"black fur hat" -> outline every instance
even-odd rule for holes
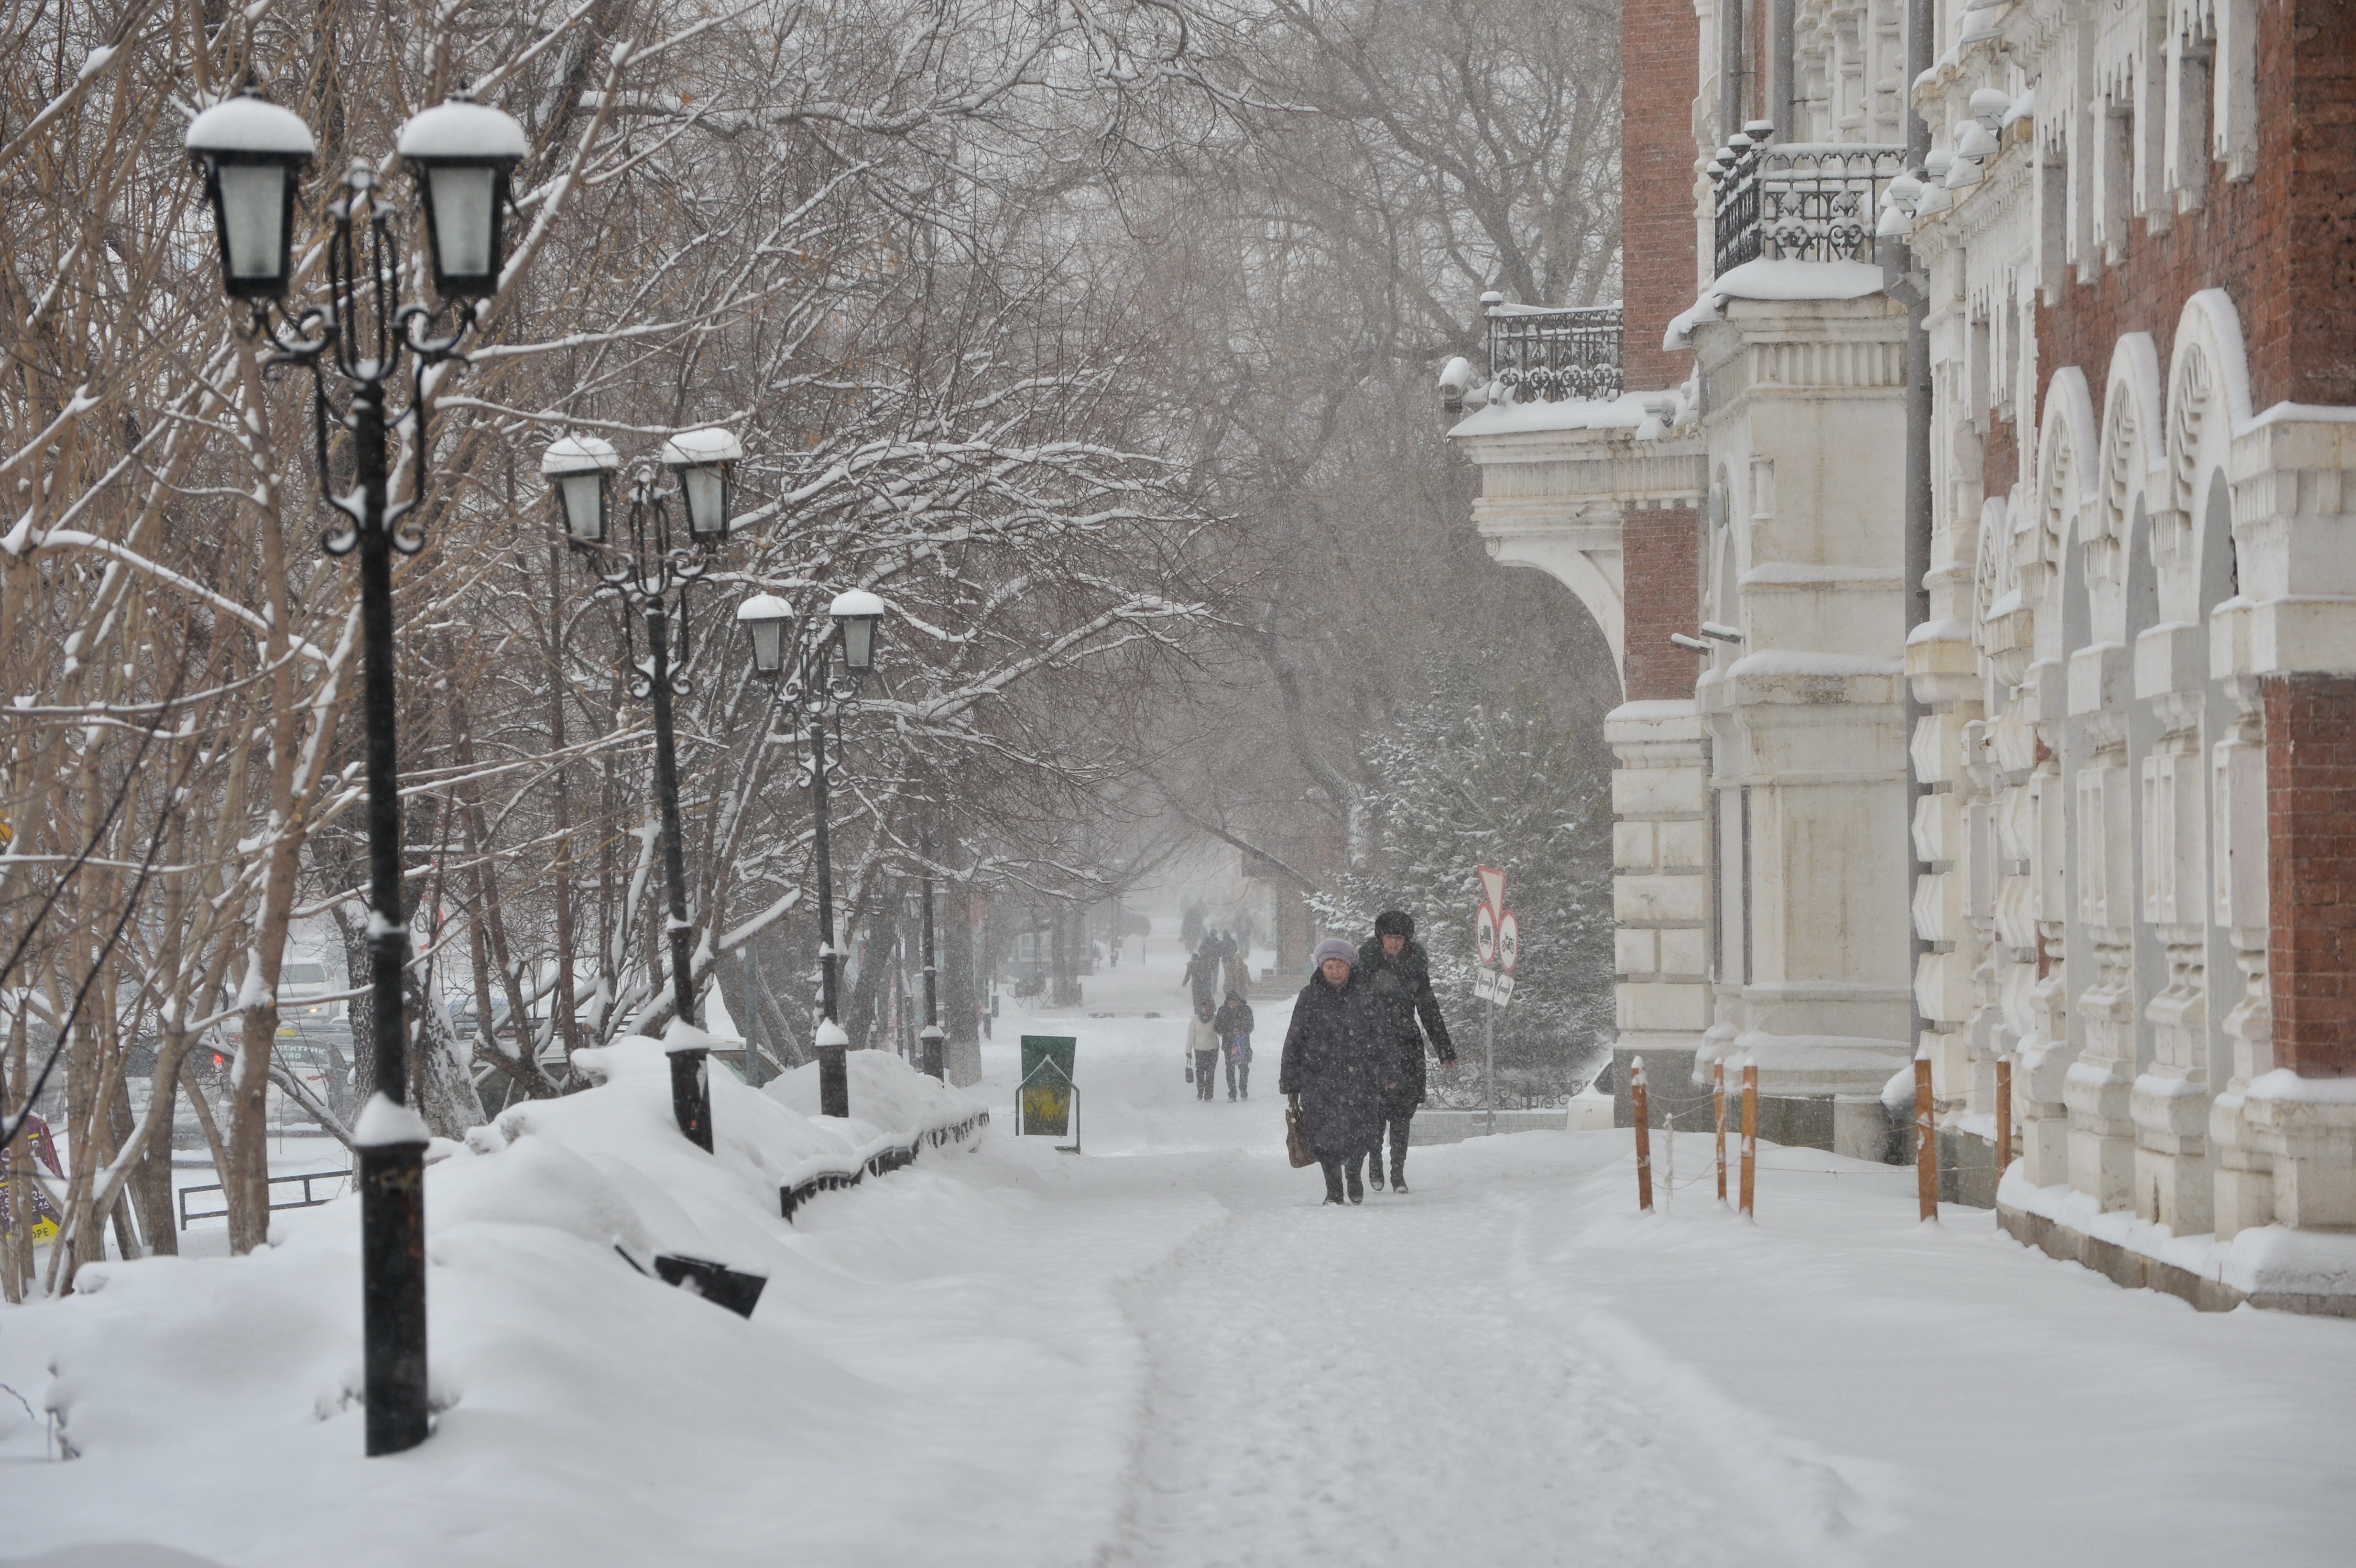
[[[1411,939],[1414,933],[1414,922],[1411,916],[1404,911],[1393,910],[1384,912],[1376,917],[1374,928],[1376,937],[1396,934]]]

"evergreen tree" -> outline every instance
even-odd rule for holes
[[[1440,676],[1436,695],[1373,733],[1361,760],[1373,829],[1370,852],[1312,902],[1328,927],[1363,938],[1378,912],[1397,907],[1411,913],[1430,959],[1433,984],[1461,1057],[1474,1072],[1434,1092],[1460,1104],[1478,1098],[1481,1003],[1473,996],[1473,913],[1480,898],[1479,866],[1508,872],[1507,905],[1516,912],[1521,944],[1513,1003],[1497,1016],[1495,1048],[1501,1104],[1556,1102],[1583,1085],[1605,1059],[1613,1019],[1608,765],[1526,685],[1486,704],[1451,692],[1457,683]]]

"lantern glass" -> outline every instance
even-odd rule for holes
[[[765,676],[776,676],[782,670],[785,622],[781,619],[762,619],[746,622],[756,671]]]
[[[728,525],[726,476],[724,468],[717,464],[682,466],[679,471],[691,535],[701,542],[725,538]]]
[[[219,189],[220,234],[229,277],[237,282],[283,282],[288,270],[289,234],[286,219],[293,170],[282,162],[221,163],[215,173]]]
[[[444,293],[456,292],[494,280],[498,262],[497,203],[499,169],[487,164],[438,164],[428,166],[426,181],[437,267]]]
[[[873,666],[873,641],[878,617],[871,615],[853,615],[841,618],[844,667],[853,676],[862,676],[872,672]]]
[[[569,534],[575,542],[593,545],[604,543],[605,533],[605,505],[604,475],[602,470],[562,475],[557,483]]]

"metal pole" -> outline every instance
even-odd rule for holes
[[[691,1030],[697,1027],[691,960],[692,927],[688,918],[680,816],[669,654],[669,615],[659,599],[647,604],[645,618],[650,653],[650,677],[656,741],[656,780],[669,902],[668,932],[676,1017]],[[674,1111],[681,1134],[709,1153],[713,1147],[708,1075],[708,1046],[694,1042],[669,1051]]]
[[[923,1072],[946,1083],[942,1029],[938,1020],[937,978],[936,923],[931,838],[928,827],[920,837],[920,852],[925,863],[921,884],[921,897],[923,927],[922,950],[924,999],[923,1053]]]
[[[823,713],[814,713],[811,721],[812,799],[814,815],[813,844],[821,932],[820,959],[822,1022],[816,1040],[822,1115],[845,1118],[850,1115],[847,1078],[847,1040],[838,1022],[838,974],[828,826],[828,787],[825,758]],[[821,660],[812,689],[822,690],[826,673]]]
[[[1487,1133],[1494,1135],[1495,1128],[1495,1105],[1494,1067],[1494,1023],[1495,1006],[1494,996],[1484,1005],[1483,1043],[1484,1061],[1484,1095]]]
[[[357,388],[351,414],[356,476],[364,502],[358,542],[363,620],[364,686],[371,888],[370,947],[376,1097],[406,1111],[408,1073],[402,986],[409,953],[402,891],[390,534],[387,526],[384,365]],[[364,1115],[354,1145],[362,1206],[364,1385],[367,1454],[372,1456],[406,1451],[428,1436],[424,1239],[422,1167],[425,1143],[416,1116]]]

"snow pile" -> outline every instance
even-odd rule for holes
[[[966,1136],[988,1119],[986,1111],[966,1094],[915,1070],[895,1054],[879,1051],[858,1051],[846,1053],[851,1115],[842,1119],[821,1115],[817,1062],[802,1063],[763,1086],[761,1093],[818,1128],[840,1137],[853,1156],[841,1169],[854,1170],[881,1156]]]

